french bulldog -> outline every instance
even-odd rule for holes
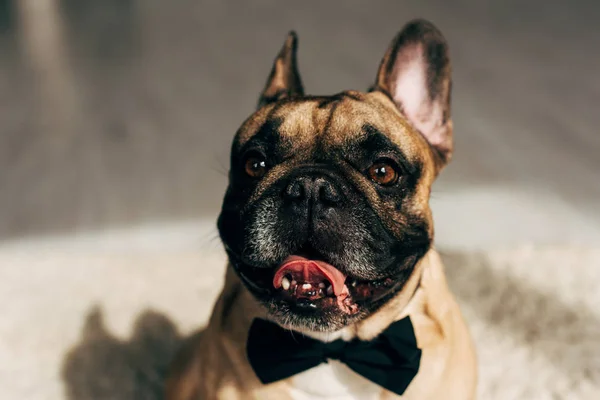
[[[176,357],[166,386],[167,400],[218,399],[422,399],[467,400],[476,396],[476,358],[472,339],[457,304],[446,283],[443,264],[433,245],[434,230],[429,201],[432,184],[452,156],[451,71],[447,41],[433,24],[424,20],[415,20],[407,24],[392,41],[379,66],[374,85],[366,92],[350,90],[330,96],[305,96],[297,65],[297,37],[291,31],[274,64],[255,111],[240,127],[232,142],[229,181],[217,227],[228,258],[225,283],[206,328],[192,337]]]

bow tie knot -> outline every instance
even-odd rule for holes
[[[285,379],[333,359],[342,362],[355,372],[388,390],[400,395],[404,392],[417,373],[420,365],[421,351],[417,346],[411,319],[407,317],[392,324],[379,336],[371,341],[361,341],[356,339],[350,342],[339,340],[326,343],[285,330],[275,323],[255,318],[250,329],[247,344],[247,354],[249,363],[262,383],[266,384]]]
[[[328,359],[340,360],[338,361],[343,361],[344,353],[345,348],[347,347],[348,343],[341,340],[337,340],[333,342],[326,343],[323,349],[323,358],[326,363]]]

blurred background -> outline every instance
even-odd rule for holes
[[[0,304],[0,394],[3,398],[156,398],[166,363],[181,337],[202,324],[220,287],[224,261],[214,226],[225,188],[230,142],[241,122],[252,113],[275,56],[290,28],[298,31],[300,69],[308,94],[331,94],[347,89],[364,90],[373,82],[379,61],[393,36],[411,18],[422,17],[433,21],[449,40],[454,73],[453,114],[455,129],[455,157],[434,187],[433,199],[437,247],[446,253],[449,278],[482,349],[482,398],[583,398],[600,393],[600,318],[597,288],[600,283],[600,58],[600,2],[579,0],[339,1],[125,0],[0,0]],[[497,386],[514,363],[540,372],[537,380],[524,381],[520,370],[513,373],[515,392]],[[106,388],[90,377],[113,368],[123,382],[108,378]],[[153,366],[141,383],[136,367]],[[149,362],[146,348],[163,350]],[[140,384],[149,390],[139,397]]]

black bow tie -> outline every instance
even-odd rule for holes
[[[372,341],[364,341],[356,340],[349,342],[338,340],[329,343],[325,343],[282,328],[277,324],[261,319],[255,319],[251,326],[247,343],[247,354],[249,362],[262,383],[267,384],[287,378],[326,362],[330,359],[339,360],[360,375],[390,391],[401,396],[418,372],[422,351],[418,348],[411,320],[407,317],[392,324],[385,331]]]

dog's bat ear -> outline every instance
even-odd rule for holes
[[[281,99],[286,97],[301,96],[304,94],[303,87],[297,67],[297,59],[296,55],[297,49],[297,34],[292,30],[288,35],[283,46],[274,62],[272,69],[264,89],[260,97],[258,105],[259,108],[267,104]]]
[[[436,151],[439,156],[439,169],[448,162],[452,154],[452,123],[450,113],[451,91],[451,69],[447,42],[439,30],[430,22],[423,20],[414,20],[406,25],[393,40],[380,65],[374,89],[387,93],[393,100],[398,108],[405,116],[422,134]]]

